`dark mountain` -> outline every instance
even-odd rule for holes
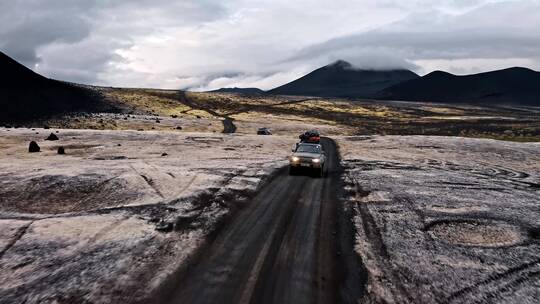
[[[418,78],[418,75],[408,70],[390,70],[386,71],[366,70],[355,69],[350,63],[341,60],[318,69],[298,79],[279,87],[269,91],[270,94],[289,95],[298,95],[328,97],[358,97],[369,98],[374,96],[381,90],[401,82]]]
[[[8,123],[30,121],[28,120],[39,119],[70,112],[114,110],[98,94],[91,90],[71,84],[46,78],[25,67],[0,51],[0,122]]]
[[[236,87],[232,88],[222,88],[215,90],[209,92],[233,93],[235,93],[247,95],[261,95],[266,94],[266,92],[260,89],[256,88],[239,88]]]
[[[446,72],[436,71],[417,79],[407,81],[385,89],[380,94],[379,98],[412,101],[425,101],[455,103],[507,104],[535,105],[540,107],[540,72],[524,68],[515,67],[507,69],[465,76],[457,76]]]
[[[22,65],[17,62],[0,51],[0,66],[1,70],[0,77],[0,89],[4,90],[8,89],[23,88],[31,86],[32,87],[40,87],[45,86],[49,83],[48,79],[36,73]]]

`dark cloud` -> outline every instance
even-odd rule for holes
[[[434,11],[420,14],[413,14],[403,20],[375,30],[340,37],[306,47],[290,58],[290,62],[316,58],[349,58],[359,66],[364,67],[390,67],[397,65],[401,67],[410,67],[410,62],[417,60],[443,59],[447,60],[485,58],[499,59],[510,58],[536,58],[540,49],[540,31],[531,30],[540,26],[539,19],[527,18],[532,11],[540,12],[540,3],[500,3],[485,6],[461,15],[442,14]],[[390,60],[384,62],[384,56]],[[522,16],[525,18],[516,20]]]
[[[291,58],[291,60],[296,60],[328,55],[361,52],[376,54],[385,53],[392,53],[399,58],[405,58],[413,60],[420,59],[446,59],[527,57],[536,56],[540,47],[540,34],[533,32],[496,31],[496,32],[473,30],[466,31],[446,32],[405,32],[401,33],[387,32],[371,32],[334,39],[318,45],[307,47]],[[370,62],[372,58],[366,58],[366,65]]]
[[[112,62],[119,63],[123,59],[115,52],[119,49],[133,47],[135,39],[157,32],[163,28],[209,21],[223,15],[225,8],[217,1],[202,0],[198,1],[128,0],[109,1],[105,0],[74,1],[70,0],[50,0],[44,1],[24,0],[5,1],[0,4],[0,50],[29,67],[56,78],[93,83],[98,81],[99,74],[104,72]]]
[[[5,1],[0,7],[0,48],[4,51],[18,60],[31,67],[39,61],[36,51],[38,47],[54,42],[75,42],[80,40],[89,35],[91,29],[91,25],[81,12],[87,11],[90,7],[87,3],[92,2],[74,1],[65,1],[53,0],[51,1]]]

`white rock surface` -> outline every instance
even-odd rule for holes
[[[507,142],[485,139],[415,136],[341,137],[338,142],[342,153],[348,196],[348,206],[352,212],[356,230],[356,250],[370,274],[368,289],[370,299],[392,303],[412,302],[417,303],[537,303],[540,283],[540,211],[538,207],[540,194],[540,144]]]
[[[11,303],[120,302],[144,299],[151,292],[187,263],[217,224],[236,207],[228,204],[241,199],[257,188],[263,178],[284,164],[295,138],[271,136],[229,135],[202,133],[72,130],[59,130],[58,136],[60,140],[52,142],[44,141],[48,134],[57,130],[0,129],[0,269],[0,303]],[[174,225],[174,231],[169,233],[159,232],[154,229],[160,220]],[[36,140],[43,152],[30,154],[27,150],[30,140]],[[66,155],[59,155],[55,152],[59,146],[65,147]],[[142,281],[149,287],[140,289]]]

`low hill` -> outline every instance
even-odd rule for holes
[[[440,71],[435,71],[420,78],[397,84],[381,91],[379,98],[411,101],[425,101],[455,103],[505,104],[514,104],[540,106],[540,73],[526,68],[515,67],[507,69],[471,75],[459,76]]]
[[[280,95],[298,95],[328,97],[360,97],[369,98],[373,97],[380,91],[401,82],[418,78],[418,75],[408,70],[391,70],[385,71],[356,69],[350,63],[341,60],[331,64],[320,68],[298,79],[274,89],[270,90],[269,93]]]
[[[71,112],[115,110],[114,108],[106,103],[95,91],[71,84],[46,78],[36,73],[16,61],[0,51],[0,122],[6,123],[21,122],[45,118],[56,115]]]
[[[215,90],[210,91],[208,92],[227,93],[235,93],[247,95],[261,95],[266,94],[266,92],[258,88],[240,88],[234,87],[232,88],[222,88]]]

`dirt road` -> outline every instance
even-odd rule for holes
[[[208,113],[213,116],[222,118],[223,128],[222,133],[226,134],[235,133],[237,128],[234,123],[234,119],[229,116],[230,115],[225,114],[221,114],[213,110],[206,106],[203,106],[194,102],[187,97],[184,91],[179,91],[178,98],[179,102],[194,109],[202,110]]]
[[[321,141],[328,154],[328,174],[326,178],[316,178],[308,176],[289,176],[286,170],[280,171],[222,231],[202,254],[200,260],[178,280],[172,291],[156,301],[168,303],[334,303],[342,301],[343,294],[361,290],[353,285],[346,293],[342,287],[347,273],[343,270],[354,268],[354,261],[339,253],[352,241],[345,225],[340,225],[336,212],[340,212],[338,196],[341,170],[335,143],[326,137]],[[362,281],[355,279],[358,284]]]

